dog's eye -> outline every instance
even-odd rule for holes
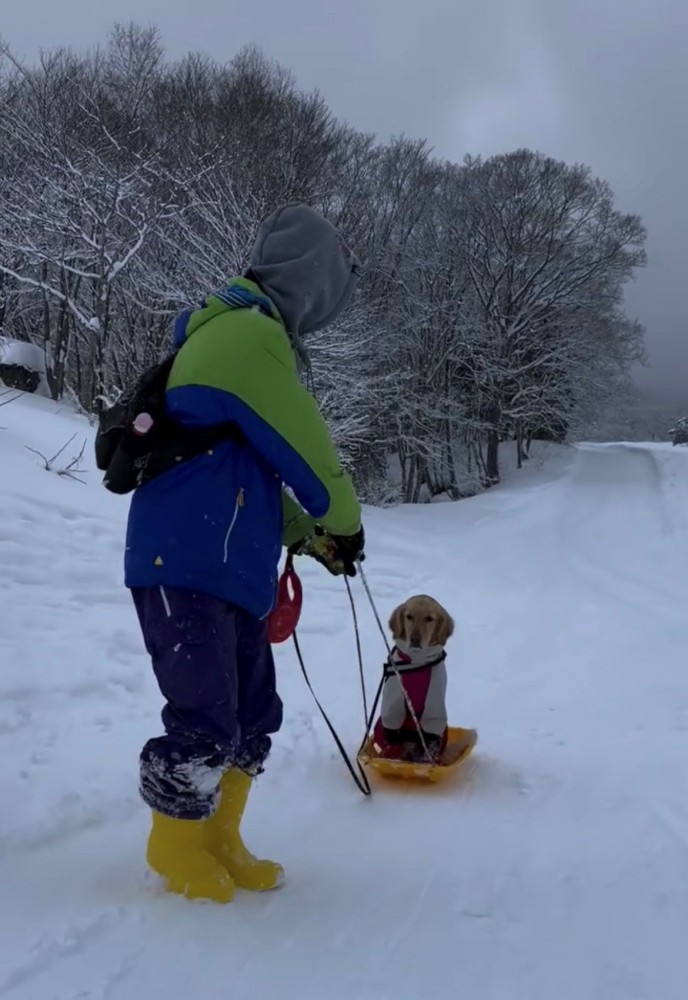
[[[407,621],[412,621],[413,619],[413,615],[410,613],[406,613],[405,617]]]
[[[425,619],[426,623],[432,623],[434,620],[435,619],[431,616],[426,616]]]

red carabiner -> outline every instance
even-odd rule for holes
[[[293,566],[293,560],[290,554],[287,559],[284,570],[280,578],[278,586],[277,604],[270,613],[268,617],[268,636],[270,644],[279,644],[291,637],[296,630],[302,609],[303,595],[301,582]]]

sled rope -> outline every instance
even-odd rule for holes
[[[353,764],[348,755],[342,741],[319,700],[313,688],[307,672],[296,631],[293,633],[293,641],[298,661],[307,686],[319,710],[321,715],[331,734],[342,758],[356,785],[363,795],[370,796],[372,792],[368,779],[358,759],[356,759],[357,774]]]
[[[384,674],[380,681],[370,711],[368,709],[360,631],[354,596],[348,578],[344,577],[353,619],[359,676],[363,703],[365,732],[356,756],[356,769],[349,757],[340,737],[313,689],[306,667],[296,631],[293,635],[293,641],[300,668],[307,686],[334,740],[338,750],[358,789],[366,796],[372,796],[372,790],[366,774],[358,759],[370,732],[383,688]]]
[[[364,723],[368,729],[370,725],[367,703],[367,696],[364,673],[362,649],[358,619],[355,604],[351,587],[348,577],[344,577],[352,615],[358,663],[364,714]]]
[[[361,563],[357,561],[356,565],[367,597],[380,632],[389,657],[391,658],[392,650],[387,638],[387,634],[383,625],[369,586],[368,582]]]

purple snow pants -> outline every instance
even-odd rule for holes
[[[165,587],[132,588],[132,594],[144,639],[165,704],[161,715],[166,734],[147,741],[140,756],[140,792],[148,807],[175,818],[204,819],[216,809],[219,781],[226,770],[234,766],[252,775],[260,774],[271,747],[270,734],[279,731],[282,721],[282,702],[277,694],[274,662],[266,625],[240,608],[206,594]]]

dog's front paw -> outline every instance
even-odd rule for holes
[[[415,744],[416,755],[415,759],[417,762],[436,763],[439,761],[441,754],[441,740],[438,736],[424,734],[425,747],[421,744]]]

